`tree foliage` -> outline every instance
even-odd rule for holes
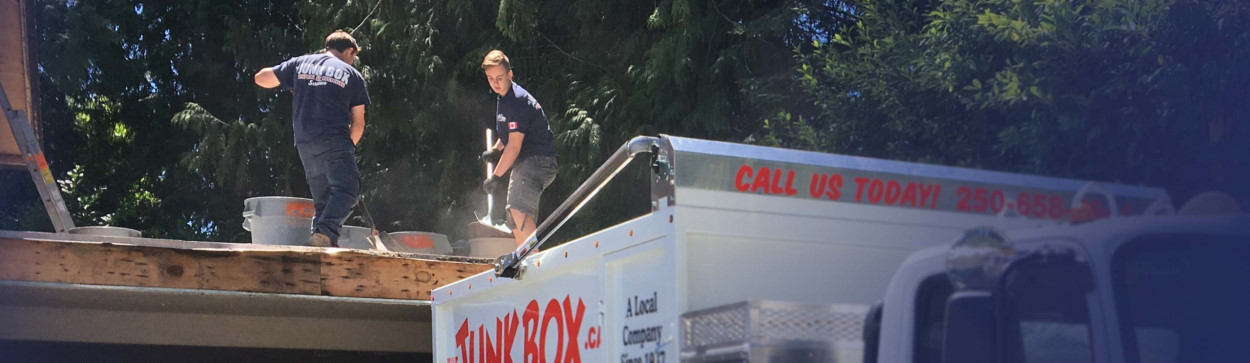
[[[463,226],[486,208],[480,185],[482,130],[493,122],[493,98],[478,66],[488,49],[504,49],[511,57],[517,81],[542,101],[557,138],[560,174],[541,204],[549,212],[622,143],[635,135],[661,133],[905,160],[1165,187],[1179,199],[1208,188],[1233,192],[1249,206],[1250,140],[1245,97],[1250,86],[1250,7],[1239,2],[1187,0],[917,0],[653,1],[524,0],[406,1],[377,0],[161,1],[39,0],[36,8],[42,109],[47,153],[78,224],[109,224],[141,229],[147,236],[216,241],[247,241],[240,212],[244,198],[267,195],[309,195],[292,139],[290,93],[256,88],[251,76],[264,67],[320,49],[325,35],[338,28],[352,32],[364,48],[358,61],[373,100],[358,153],[366,201],[384,230],[433,230],[459,238]],[[647,210],[645,166],[628,170],[566,227],[565,237],[588,232]],[[25,174],[1,173],[6,209],[0,212],[0,229],[49,229],[46,217]]]
[[[774,143],[851,154],[1164,187],[1182,200],[1197,192],[1214,189],[1239,194],[1244,202],[1250,155],[1247,103],[1237,101],[1250,94],[1250,71],[1238,65],[1250,60],[1250,6],[1237,2],[1138,0],[1060,1],[948,0],[940,1],[862,1],[858,6],[860,21],[844,27],[812,52],[798,50],[800,80],[816,111],[796,116],[781,115],[764,137]]]

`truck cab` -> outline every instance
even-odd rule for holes
[[[1250,215],[1230,208],[1214,208],[1196,199],[1217,200],[1216,204],[1229,205],[1230,198],[1195,198],[1178,213],[1102,219],[1085,223],[1007,231],[975,227],[949,245],[919,250],[906,259],[889,284],[883,302],[870,310],[865,323],[865,362],[1224,362],[1244,360],[1244,344],[1250,341],[1250,288]]]

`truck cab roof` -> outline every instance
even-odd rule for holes
[[[1157,234],[1178,234],[1193,233],[1250,235],[1250,214],[1244,213],[1237,214],[1192,216],[1187,215],[1138,216],[1103,219],[1085,223],[1013,229],[1002,231],[1007,240],[1017,244],[1017,248],[1029,249],[1028,242],[1053,239],[1065,239],[1082,245],[1089,253],[1112,253],[1119,244],[1138,236]],[[923,265],[922,261],[930,259],[944,259],[951,246],[947,244],[927,248],[917,251],[904,262],[901,274],[912,265]],[[1100,254],[1094,257],[1108,257]]]

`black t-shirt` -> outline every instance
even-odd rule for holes
[[[333,56],[323,53],[318,53],[293,58],[274,67],[274,72],[281,84],[282,89],[293,89],[293,122],[295,143],[300,144],[330,138],[350,138],[351,108],[360,105],[371,105],[362,75],[353,67]]]
[[[537,100],[518,84],[513,83],[508,93],[497,99],[496,124],[496,131],[504,145],[508,145],[509,132],[519,132],[525,135],[517,160],[533,155],[540,155],[555,156],[554,137],[545,114]]]

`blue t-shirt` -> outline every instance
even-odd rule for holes
[[[508,93],[497,98],[496,125],[496,131],[504,145],[508,145],[509,132],[519,132],[525,134],[517,160],[533,155],[555,156],[554,137],[545,114],[537,100],[518,84],[513,83]]]
[[[281,84],[282,89],[293,89],[293,123],[295,143],[300,144],[315,141],[336,138],[350,139],[351,107],[371,104],[362,76],[355,68],[333,56],[323,53],[306,55],[290,59],[274,67],[274,72]]]

